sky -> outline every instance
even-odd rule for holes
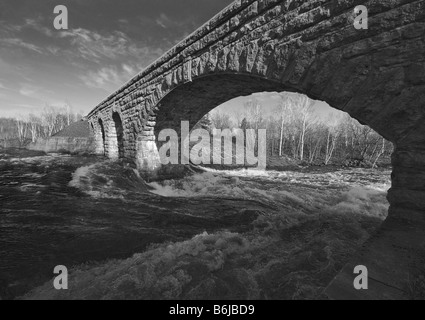
[[[0,0],[0,117],[10,117],[40,112],[45,105],[62,106],[67,103],[76,111],[85,115],[106,97],[195,30],[232,2],[231,0],[60,0]],[[56,16],[53,12],[56,5],[65,5],[68,10],[68,30],[55,30],[53,23]],[[229,102],[229,107],[240,108],[244,101],[239,98]],[[261,97],[266,104],[273,103],[273,94],[269,97]]]
[[[76,111],[81,111],[86,114],[111,93],[122,85],[233,1],[231,0],[49,0],[0,0],[0,116],[14,116],[18,114],[36,113],[47,104],[60,106],[67,102]],[[55,30],[53,23],[56,16],[53,12],[56,5],[65,5],[68,10],[68,30]]]

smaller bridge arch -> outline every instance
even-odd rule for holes
[[[95,145],[96,154],[103,155],[107,154],[106,153],[106,136],[104,124],[102,119],[99,117],[96,122],[93,120],[90,122],[92,130],[94,135]]]
[[[112,120],[110,126],[110,131],[109,136],[110,140],[109,153],[110,151],[109,157],[117,159],[122,159],[125,157],[124,142],[124,131],[123,124],[121,116],[118,111],[112,111]]]

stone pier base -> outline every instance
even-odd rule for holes
[[[416,147],[397,147],[393,155],[392,187],[388,195],[391,206],[389,211],[389,215],[379,231],[366,243],[357,256],[352,259],[332,282],[325,291],[325,295],[331,299],[411,299],[413,287],[419,276],[425,276],[425,151]],[[353,272],[355,266],[359,265],[367,266],[369,273],[369,290],[355,291],[353,284],[356,276]]]

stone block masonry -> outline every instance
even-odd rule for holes
[[[236,97],[263,91],[291,91],[305,94],[311,98],[324,101],[336,109],[343,110],[362,123],[366,124],[395,144],[393,182],[388,198],[391,204],[389,217],[384,226],[385,235],[371,242],[359,260],[370,263],[376,271],[371,273],[376,281],[384,284],[380,292],[386,288],[393,288],[401,296],[405,291],[404,285],[415,269],[419,258],[418,254],[425,246],[425,141],[425,1],[421,0],[306,0],[237,0],[95,107],[88,116],[96,141],[97,151],[115,159],[122,158],[135,164],[142,173],[153,173],[161,168],[158,154],[157,135],[164,127],[179,131],[180,121],[189,121],[193,126],[207,113],[222,103]],[[368,30],[357,30],[354,26],[354,8],[359,5],[365,5],[369,13]],[[346,288],[352,297],[357,297],[344,281],[351,275],[347,272],[337,283]],[[384,237],[386,254],[380,254],[381,263],[376,261],[377,252],[381,251]],[[329,297],[335,297],[335,291],[329,290]]]

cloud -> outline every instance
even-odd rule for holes
[[[96,32],[80,28],[78,29],[74,29],[70,31],[65,31],[60,33],[60,37],[65,38],[71,38],[71,45],[75,47],[80,55],[87,60],[98,60],[103,57],[103,58],[116,59],[119,55],[123,55],[126,51],[126,49],[129,45],[129,40],[123,33],[116,31],[106,37]]]
[[[34,20],[36,19],[27,19],[26,18],[24,27],[31,28],[43,34],[48,37],[51,37],[55,34],[52,32],[52,28],[50,28],[43,26],[40,19]]]
[[[0,44],[5,45],[23,48],[42,54],[43,52],[43,50],[39,47],[33,44],[26,42],[21,39],[17,38],[5,38],[7,39],[2,39],[0,40]]]
[[[6,94],[10,94],[10,92],[16,92],[15,90],[11,88],[6,86],[4,83],[5,82],[0,81],[0,90],[2,90],[3,91],[2,96],[6,96]],[[0,80],[4,80],[2,79],[0,79]]]
[[[78,0],[74,1],[69,30],[54,30],[53,25],[53,8],[38,1],[24,0],[29,4],[16,11],[16,5],[9,1],[0,0],[0,4],[9,2],[7,10],[0,10],[0,80],[1,84],[0,91],[2,95],[0,105],[9,106],[13,103],[30,104],[42,106],[53,99],[69,99],[73,103],[87,109],[102,99],[105,91],[109,93],[118,88],[159,57],[186,34],[192,31],[211,14],[216,12],[217,2],[226,0],[207,1],[201,5],[195,0],[168,1],[168,5],[164,7],[156,1],[140,1],[118,4],[112,0],[102,1],[102,10],[93,15],[98,5],[96,1]],[[189,11],[193,8],[200,12]]]
[[[2,28],[3,32],[13,32],[11,33],[20,32],[23,28],[23,26],[19,25],[6,25],[2,22],[0,22],[1,30]]]
[[[53,32],[51,28],[44,26],[41,18],[36,19],[25,19],[24,24],[18,25],[6,25],[0,21],[0,46],[14,48],[18,47],[42,54],[59,55],[66,57],[70,61],[79,61],[83,60],[99,64],[105,63],[105,59],[119,61],[125,61],[128,57],[136,59],[150,60],[159,56],[164,52],[159,48],[152,48],[132,39],[123,32],[117,30],[106,33],[99,32],[82,28],[78,28],[57,32]],[[27,32],[30,29],[34,30],[50,39],[46,45],[42,47],[32,43],[32,39]],[[167,17],[163,15],[161,19],[167,22]]]
[[[150,58],[159,56],[164,52],[158,48],[152,48],[144,46],[139,47],[137,43],[131,39],[124,33],[120,31],[113,31],[107,35],[81,28],[66,31],[60,32],[59,35],[62,38],[69,38],[72,50],[67,52],[73,56],[78,55],[79,57],[92,62],[102,63],[104,59],[125,61],[126,58],[136,58],[139,60],[146,57]]]
[[[37,90],[29,87],[22,87],[19,91],[19,92],[21,95],[30,97],[31,96],[35,93],[37,92]]]
[[[116,90],[126,82],[136,75],[136,74],[142,70],[136,65],[123,64],[119,67],[115,66],[104,67],[96,71],[91,71],[84,75],[80,77],[84,84],[90,87],[94,88],[103,89],[109,92]]]
[[[170,23],[170,19],[163,13],[161,13],[159,17],[159,18],[156,19],[156,23],[162,27],[162,28],[167,29],[167,25],[171,24]]]
[[[29,98],[34,101],[36,101],[42,103],[47,103],[45,102],[53,103],[53,98],[56,94],[52,90],[46,89],[43,87],[29,83],[23,83],[18,91],[20,95]]]
[[[5,24],[4,22],[0,22],[0,24],[1,30],[3,34],[12,35],[16,35],[16,33],[20,33],[24,32],[28,29],[32,29],[48,37],[51,37],[55,35],[52,31],[52,27],[47,27],[42,24],[42,18],[37,18],[39,19],[25,19],[24,23],[19,25],[15,24]]]
[[[59,47],[52,45],[50,47],[49,45],[46,49],[48,52],[54,55],[57,55],[60,51],[61,49]]]
[[[155,23],[164,29],[180,30],[193,29],[195,28],[193,21],[193,19],[173,19],[171,18],[166,14],[162,12],[155,20]]]

